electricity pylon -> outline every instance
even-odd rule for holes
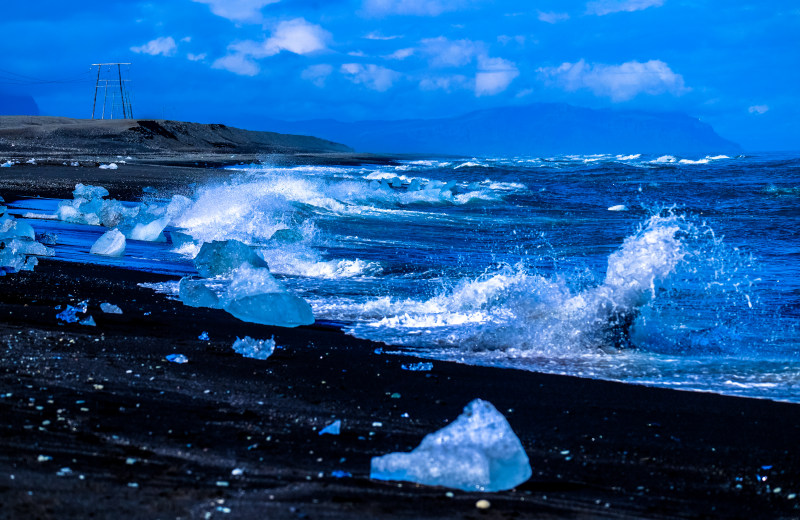
[[[132,106],[130,96],[130,90],[126,87],[130,80],[128,79],[123,79],[122,70],[123,65],[130,66],[130,63],[100,63],[91,65],[98,68],[97,75],[92,112],[92,119],[96,119],[98,91],[102,88],[103,92],[102,97],[101,119],[105,119],[108,106],[108,117],[113,120],[115,113],[115,108],[121,108],[121,118],[125,119],[129,118],[133,118]],[[119,118],[119,111],[117,111],[117,117]]]

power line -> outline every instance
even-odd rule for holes
[[[122,66],[126,65],[126,74],[131,63],[96,63],[91,66],[97,68],[97,72],[91,119],[96,119],[98,104],[98,95],[102,88],[102,103],[100,112],[100,119],[105,119],[108,106],[109,119],[113,119],[116,112],[118,119],[120,112],[123,119],[133,118],[130,90],[128,86],[131,80],[123,78]],[[115,111],[118,106],[120,111]]]

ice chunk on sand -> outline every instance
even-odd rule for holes
[[[608,208],[608,211],[619,212],[628,210],[627,206],[623,205],[615,205]]]
[[[109,303],[105,302],[100,304],[100,307],[103,312],[109,314],[123,314],[121,308],[116,305]]]
[[[268,268],[268,264],[245,244],[236,240],[228,240],[226,241],[214,241],[204,243],[194,260],[195,267],[200,275],[206,278],[210,278],[219,275],[228,274],[244,264],[256,267]]]
[[[238,353],[244,357],[264,360],[271,356],[274,351],[276,345],[275,344],[274,337],[266,340],[254,339],[246,335],[244,338],[237,338],[232,347],[234,351]]]
[[[244,263],[239,269],[235,271],[233,281],[226,292],[224,309],[234,316],[244,321],[262,324],[289,327],[312,324],[315,320],[310,305],[303,299],[290,293],[264,268],[253,268]]]
[[[126,234],[130,239],[135,240],[152,242],[159,241],[166,241],[165,237],[163,237],[162,232],[166,227],[168,223],[168,219],[165,216],[148,222],[142,222],[136,223],[130,231]]]
[[[109,194],[108,190],[103,187],[99,186],[85,185],[81,183],[78,183],[72,193],[75,199],[81,198],[89,200],[97,198],[102,198],[108,196]]]
[[[27,239],[32,241],[35,240],[35,232],[32,226],[24,222],[18,221],[9,215],[0,216],[0,240],[4,239],[15,238]]]
[[[519,440],[504,417],[489,403],[477,398],[466,406],[463,413],[453,422],[440,430],[425,437],[417,448],[408,453],[398,452],[372,458],[370,478],[380,480],[399,480],[460,489],[467,491],[498,491],[510,489],[528,480],[532,473],[528,458]]]
[[[98,167],[101,169],[105,169],[116,170],[118,167],[119,166],[115,163],[110,163],[108,164],[102,164]]]
[[[170,354],[164,357],[169,361],[173,363],[182,364],[188,363],[188,359],[185,355],[181,354]]]
[[[203,280],[196,279],[189,277],[185,277],[180,280],[179,287],[179,299],[186,305],[196,307],[221,308],[219,297],[207,286]]]
[[[117,257],[123,256],[126,246],[126,238],[118,229],[114,229],[103,234],[93,245],[90,250],[90,253],[98,255]]]
[[[417,362],[419,363],[402,364],[401,367],[403,370],[414,371],[431,371],[433,368],[433,363],[429,362]]]
[[[341,420],[336,420],[319,431],[318,435],[330,434],[331,435],[339,435],[341,428]]]

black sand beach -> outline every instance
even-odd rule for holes
[[[3,423],[0,429],[0,517],[10,518],[402,518],[800,518],[799,405],[439,362],[430,373],[401,370],[413,358],[374,352],[383,345],[355,339],[325,325],[288,329],[243,323],[221,310],[190,308],[136,285],[175,278],[126,270],[42,260],[35,270],[0,277],[0,345],[3,349],[0,394]],[[530,458],[534,477],[514,490],[496,493],[475,493],[369,480],[370,457],[414,448],[424,436],[456,418],[465,404],[477,397],[490,401],[506,416]],[[7,200],[37,196],[68,198],[76,182],[103,185],[113,197],[130,200],[141,195],[142,186],[181,187],[222,173],[153,157],[134,161],[117,170],[66,166],[41,158],[38,165],[20,165],[0,171],[0,194]],[[230,349],[234,339],[246,335],[274,339],[281,348],[266,361],[241,358]],[[59,323],[56,306],[87,300],[97,326]],[[343,421],[341,436],[319,435],[318,431],[337,418]],[[98,307],[102,301],[120,305],[123,315],[103,314]],[[187,355],[188,364],[173,364],[164,359],[170,352]],[[490,509],[476,509],[479,499],[490,500]],[[205,330],[209,341],[197,338]]]

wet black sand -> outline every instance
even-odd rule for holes
[[[45,260],[32,272],[0,277],[0,493],[0,518],[347,518],[747,518],[800,518],[800,428],[799,405],[438,362],[430,373],[401,370],[410,358],[373,352],[380,345],[355,339],[327,327],[284,329],[243,323],[222,311],[186,307],[136,285],[170,278],[158,275]],[[482,494],[368,480],[370,457],[415,447],[423,436],[457,417],[464,405],[478,396],[491,402],[505,414],[529,455],[535,476],[513,491]],[[0,194],[8,200],[24,195],[67,197],[77,181],[106,185],[113,197],[132,198],[143,185],[179,186],[217,173],[202,169],[139,165],[114,171],[53,166],[28,166],[0,170]],[[266,361],[241,358],[230,347],[237,335],[274,339],[282,348]],[[55,307],[87,299],[96,327],[58,322]],[[341,436],[319,436],[317,431],[336,418],[344,422]],[[123,315],[103,314],[98,305],[107,301],[121,306]],[[185,353],[189,364],[167,363],[165,354]],[[474,507],[481,497],[492,503],[486,512]],[[333,471],[347,471],[352,477],[335,478]],[[208,331],[210,341],[198,340],[201,331]]]

